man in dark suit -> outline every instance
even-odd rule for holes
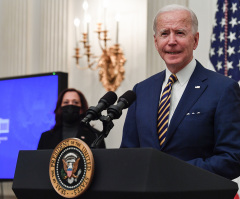
[[[194,13],[189,9],[185,7],[177,5],[170,5],[161,9],[156,16],[154,22],[154,39],[156,48],[162,58],[165,62],[167,66],[165,70],[135,85],[133,90],[136,92],[137,98],[128,111],[124,126],[121,147],[151,147],[162,151],[185,161],[191,164],[230,179],[234,179],[240,175],[240,91],[238,83],[231,79],[222,75],[204,68],[193,56],[193,52],[197,47],[199,39],[198,26],[198,22]]]

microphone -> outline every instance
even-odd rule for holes
[[[92,106],[88,109],[86,113],[86,117],[81,120],[81,122],[86,123],[91,121],[92,120],[100,119],[98,118],[101,116],[101,112],[107,108],[111,105],[115,103],[117,99],[117,95],[112,91],[109,91],[100,99],[96,107]]]
[[[120,97],[119,98],[118,103],[115,105],[111,105],[107,110],[108,115],[112,120],[115,119],[119,119],[122,114],[122,110],[129,107],[135,100],[136,99],[136,95],[134,91],[129,90],[127,91]]]

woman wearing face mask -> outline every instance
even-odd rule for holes
[[[55,119],[56,123],[54,127],[49,131],[42,133],[38,146],[38,149],[53,149],[63,140],[69,138],[78,138],[82,140],[90,146],[93,141],[97,138],[99,131],[90,126],[87,127],[79,122],[83,119],[87,110],[88,110],[88,105],[86,100],[83,94],[79,91],[73,88],[70,88],[65,90],[59,95],[56,107],[54,112],[55,114]],[[99,147],[101,148],[105,148],[105,144],[103,140]]]

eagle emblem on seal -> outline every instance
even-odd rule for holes
[[[79,160],[80,162],[80,157],[79,157],[74,153],[69,153],[65,155],[62,160],[63,164],[64,173],[63,178],[63,179],[68,181],[69,184],[72,184],[75,179],[75,182],[81,173],[81,169],[78,170]]]

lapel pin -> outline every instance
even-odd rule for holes
[[[188,113],[185,115],[190,115],[190,113]]]
[[[195,88],[199,89],[201,87],[199,86],[195,86]]]

